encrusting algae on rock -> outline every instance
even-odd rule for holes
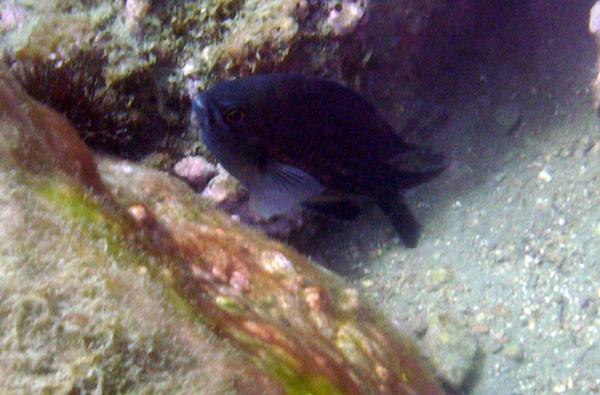
[[[12,190],[0,199],[0,219],[12,208],[26,217],[19,225],[6,221],[0,230],[22,234],[18,240],[0,242],[0,280],[18,296],[22,280],[39,295],[27,303],[0,292],[1,311],[45,311],[46,321],[29,327],[29,318],[19,320],[33,332],[22,332],[21,348],[7,340],[14,315],[3,315],[1,345],[12,363],[5,365],[0,383],[4,391],[30,391],[42,376],[49,381],[45,390],[125,392],[147,390],[174,393],[188,393],[201,390],[205,393],[372,394],[443,394],[431,375],[421,366],[416,348],[359,298],[357,291],[285,246],[240,226],[210,208],[184,184],[163,173],[121,161],[100,158],[97,171],[95,160],[64,119],[28,98],[4,68],[0,72],[0,176]],[[35,346],[51,358],[38,360],[36,371],[14,361]],[[43,230],[26,229],[30,223],[46,224]],[[33,249],[42,259],[23,259]],[[39,288],[44,282],[52,282],[53,288]],[[74,341],[64,337],[67,325]],[[116,342],[104,348],[106,336]],[[44,333],[44,343],[31,343]],[[102,344],[94,355],[85,352]],[[78,305],[89,300],[88,307]]]
[[[64,118],[27,98],[5,70],[0,70],[0,235],[0,347],[3,361],[0,388],[2,393],[145,392],[184,393],[188,392],[225,393],[233,392],[236,382],[252,385],[253,368],[226,344],[220,344],[208,329],[177,316],[167,292],[141,274],[141,267],[157,260],[131,243],[127,222],[101,181],[91,154]],[[249,390],[241,393],[261,393],[261,386],[256,386],[257,392]]]
[[[188,94],[189,85],[203,87],[214,81],[241,73],[248,74],[259,70],[299,68],[340,76],[343,70],[351,70],[361,56],[356,53],[363,51],[360,41],[348,34],[362,18],[355,17],[345,29],[348,36],[343,41],[331,35],[325,19],[333,1],[315,3],[304,0],[211,0],[158,2],[148,0],[96,1],[48,0],[42,1],[14,0],[0,3],[0,58],[9,62],[16,76],[30,95],[64,114],[77,128],[86,143],[99,151],[137,159],[160,150],[169,152],[176,158],[186,151],[198,147],[186,142],[182,132],[187,128]]]

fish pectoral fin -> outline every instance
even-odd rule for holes
[[[303,202],[319,195],[324,191],[323,186],[311,175],[296,167],[275,162],[271,162],[249,187],[250,197],[249,205],[251,210],[262,217],[269,218],[277,214],[281,214],[289,211]]]

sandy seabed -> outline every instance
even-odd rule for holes
[[[449,66],[445,105],[451,115],[447,127],[436,135],[431,145],[442,147],[453,162],[444,176],[408,196],[425,229],[419,246],[413,251],[404,248],[380,212],[374,209],[354,223],[334,226],[308,250],[314,258],[355,279],[393,319],[417,327],[433,314],[447,313],[465,323],[479,344],[480,352],[463,392],[476,395],[541,394],[600,394],[600,123],[592,110],[589,86],[594,77],[596,56],[593,40],[587,31],[590,1],[533,1],[518,7],[524,12],[481,43],[478,56],[465,56]]]

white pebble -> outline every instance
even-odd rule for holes
[[[551,175],[545,167],[544,169],[542,169],[538,175],[538,178],[543,181],[547,183],[551,182],[552,181],[552,177]]]

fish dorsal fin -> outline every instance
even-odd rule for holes
[[[266,167],[256,178],[253,183],[249,186],[250,200],[249,204],[251,210],[262,217],[269,218],[275,215],[284,213],[299,205],[303,202],[319,195],[324,191],[323,186],[313,177],[309,174],[296,167],[275,162],[270,162]]]

